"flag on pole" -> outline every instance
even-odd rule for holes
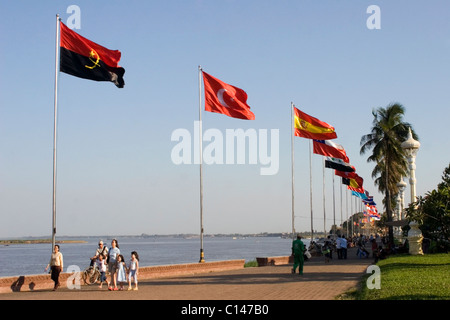
[[[250,111],[250,107],[247,103],[247,95],[244,90],[228,84],[202,71],[205,91],[205,109],[206,111],[224,114],[231,117],[248,120],[255,120],[255,115]]]
[[[357,188],[363,189],[363,181],[364,181],[362,177],[355,173],[351,173],[349,177],[350,179],[350,186],[354,188],[359,189]],[[367,198],[367,194],[365,194],[366,196]]]
[[[378,215],[378,211],[375,205],[366,205],[366,209],[369,214],[374,215]]]
[[[362,192],[355,191],[358,189],[352,190],[352,189],[352,187],[348,186],[348,190],[349,189],[353,191],[352,192],[352,196],[353,195],[362,199],[365,199],[366,197],[366,195]]]
[[[124,81],[123,76],[126,70],[118,65],[121,56],[121,52],[117,50],[110,50],[81,36],[60,22],[60,28],[61,32],[60,41],[60,71],[78,77],[98,81],[111,81],[119,88],[124,88]]]
[[[320,155],[342,159],[344,162],[349,163],[349,160],[343,147],[340,145],[328,140],[318,140],[314,139],[313,142],[313,152]]]
[[[368,196],[368,198],[363,200],[364,204],[367,205],[371,205],[376,206],[376,204],[373,199],[373,196]]]
[[[363,187],[356,188],[351,186],[348,186],[347,189],[350,189],[348,190],[354,191],[361,194],[362,195],[361,198],[363,199],[367,199],[367,195],[365,194],[364,189]]]
[[[377,206],[370,205],[366,205],[366,210],[368,215],[372,222],[372,220],[374,220],[378,221],[381,218],[376,207]]]
[[[331,157],[327,157],[325,161],[325,167],[328,168],[334,169],[343,172],[354,172],[355,170],[355,168],[348,163],[343,161],[342,159]]]
[[[340,177],[348,179],[353,178],[355,177],[356,173],[352,172],[346,172],[338,170],[335,170],[335,175],[340,176]],[[352,168],[354,169],[353,165]]]
[[[352,173],[345,173],[349,179],[350,183],[347,187],[347,189],[351,190],[353,195],[359,197],[364,200],[364,199],[368,199],[368,192],[364,190],[363,185],[363,178],[354,172]]]
[[[363,186],[361,184],[360,186],[356,179],[352,178],[349,178],[349,186],[350,186],[357,189],[361,187]]]
[[[343,184],[347,184],[346,185],[351,187],[354,189],[360,189],[357,191],[364,192],[363,185],[363,179],[359,175],[354,172],[345,172],[337,170],[336,169],[335,174],[336,175],[342,177],[343,181]]]
[[[295,136],[311,139],[326,140],[338,138],[334,127],[325,122],[311,116],[301,111],[294,106],[294,122]]]

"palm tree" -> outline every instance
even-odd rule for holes
[[[403,176],[406,176],[407,168],[407,162],[401,144],[406,138],[411,125],[403,120],[405,110],[402,105],[397,103],[389,105],[385,109],[381,107],[371,112],[374,118],[371,133],[362,136],[360,144],[361,146],[360,153],[363,154],[372,149],[372,154],[368,157],[367,161],[376,163],[372,173],[372,178],[374,178],[379,191],[385,194],[384,203],[387,215],[387,222],[392,221],[392,207],[393,195],[399,192],[397,184]],[[393,228],[389,225],[389,242],[393,244]],[[417,140],[419,139],[412,129],[413,137]]]

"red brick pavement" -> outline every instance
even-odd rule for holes
[[[175,277],[171,278],[139,280],[139,291],[118,291],[110,292],[104,285],[102,290],[95,286],[82,286],[79,290],[73,289],[61,288],[56,291],[46,290],[39,290],[31,292],[19,292],[0,294],[0,300],[123,300],[333,300],[337,296],[357,286],[368,265],[372,264],[372,259],[357,259],[354,249],[349,249],[347,260],[334,259],[329,263],[325,263],[322,257],[314,257],[304,264],[304,275],[292,274],[290,265],[247,268],[236,270]]]

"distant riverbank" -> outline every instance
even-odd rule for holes
[[[0,245],[22,244],[44,244],[48,243],[48,244],[52,243],[52,239],[34,239],[32,240],[0,240]],[[56,242],[57,244],[68,243],[87,243],[87,241],[81,240],[57,240]]]

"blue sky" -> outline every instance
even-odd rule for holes
[[[174,165],[170,153],[177,142],[170,141],[173,130],[184,128],[193,134],[194,121],[198,120],[198,64],[211,75],[245,90],[256,121],[245,121],[203,111],[203,129],[278,129],[280,166],[277,175],[265,176],[259,175],[260,165],[204,165],[204,227],[206,233],[287,232],[291,230],[291,173],[290,106],[291,100],[301,110],[333,125],[338,135],[335,141],[343,146],[367,189],[380,205],[382,199],[371,179],[372,164],[359,154],[361,136],[370,132],[373,109],[398,102],[406,108],[405,120],[411,123],[418,134],[422,145],[417,158],[417,194],[421,195],[435,188],[450,158],[448,137],[445,133],[450,113],[449,66],[450,37],[449,4],[445,0],[427,1],[211,1],[49,1],[43,2],[6,0],[0,3],[0,172],[0,238],[47,235],[51,232],[54,63],[55,55],[55,15],[59,13],[64,24],[71,15],[65,11],[71,4],[81,8],[81,35],[108,48],[122,51],[121,65],[126,69],[124,89],[117,89],[112,83],[84,80],[60,73],[59,80],[57,219],[57,235],[199,233],[199,165]],[[310,231],[309,141],[297,137],[295,141],[295,227],[297,231]],[[313,155],[313,228],[323,231],[322,156]],[[381,30],[369,30],[366,25],[368,6],[376,4],[381,9]],[[326,227],[333,223],[331,172],[326,170]],[[336,179],[336,221],[340,222],[340,185]]]

